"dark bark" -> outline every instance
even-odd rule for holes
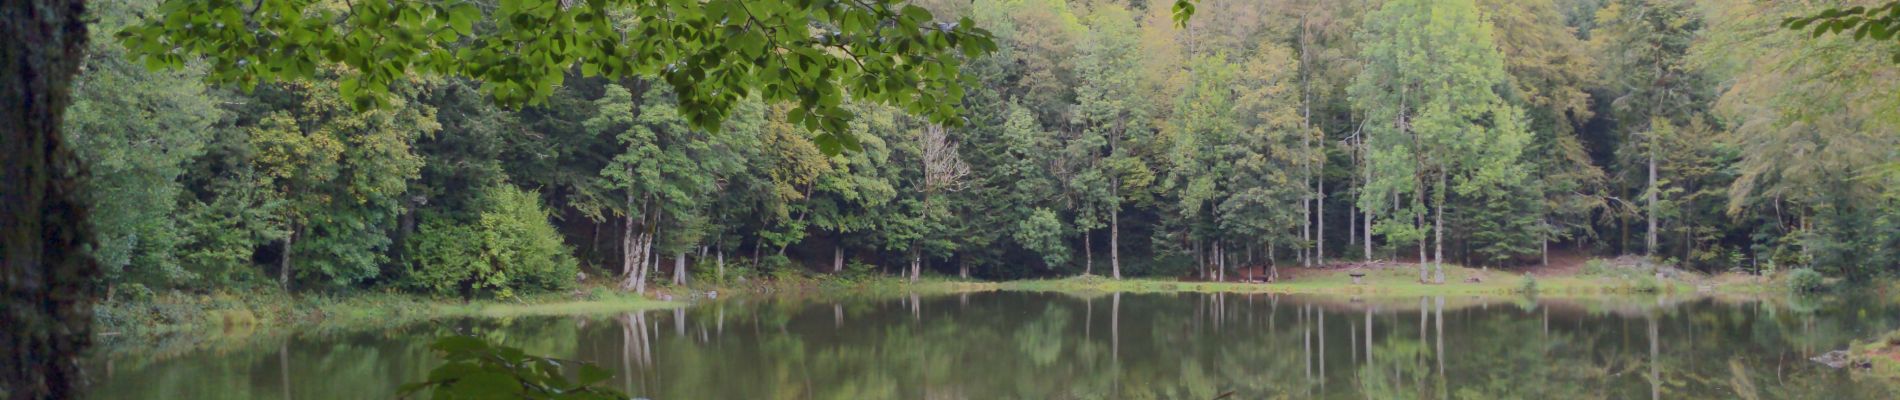
[[[79,182],[84,170],[60,134],[64,111],[71,101],[69,88],[81,62],[88,34],[83,20],[84,2],[76,0],[8,0],[0,3],[0,55],[5,84],[0,84],[0,154],[5,173],[0,173],[0,287],[5,293],[0,312],[0,377],[6,397],[23,399],[78,397],[83,381],[78,362],[91,340],[91,302],[98,290],[99,267],[81,249],[90,234],[84,224],[87,212],[79,197]]]

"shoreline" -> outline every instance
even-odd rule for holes
[[[1647,277],[1581,275],[1535,277],[1528,279],[1517,272],[1445,266],[1447,284],[1418,283],[1415,265],[1396,264],[1385,268],[1347,269],[1286,268],[1281,271],[1286,280],[1268,283],[1191,281],[1160,278],[1111,279],[1090,275],[1061,278],[1002,281],[965,281],[933,277],[914,283],[894,276],[785,276],[724,285],[697,283],[681,286],[654,285],[646,296],[615,290],[610,282],[588,282],[572,290],[501,299],[466,300],[384,290],[341,295],[290,294],[272,289],[245,293],[164,293],[148,299],[100,303],[94,314],[100,338],[244,332],[313,326],[390,325],[469,317],[503,318],[527,316],[596,314],[681,307],[718,295],[828,298],[950,294],[994,291],[1086,294],[1109,293],[1198,293],[1287,294],[1383,298],[1430,296],[1482,296],[1514,301],[1530,296],[1544,299],[1661,296],[1752,298],[1787,292],[1783,281],[1722,275],[1659,280]],[[1364,271],[1363,283],[1354,284],[1347,271]]]

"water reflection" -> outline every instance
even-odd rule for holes
[[[532,352],[591,362],[620,371],[614,382],[629,393],[648,398],[1213,398],[1232,391],[1234,397],[1414,398],[1894,398],[1894,388],[1806,362],[1807,355],[1900,325],[1893,306],[1871,301],[1842,301],[1799,309],[1768,303],[1664,302],[1537,302],[1512,306],[1465,298],[1348,299],[1226,294],[1111,294],[1083,297],[1044,294],[982,293],[940,297],[905,295],[887,300],[808,301],[729,299],[685,309],[626,313],[613,316],[464,321],[384,330],[307,335],[281,341],[176,353],[113,353],[95,360],[96,398],[385,398],[401,383],[422,379],[435,362],[426,345],[436,336],[465,331]]]

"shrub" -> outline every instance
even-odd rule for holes
[[[1615,271],[1615,267],[1608,261],[1601,259],[1592,259],[1587,261],[1584,267],[1584,273],[1588,275],[1599,276],[1604,276],[1613,275]]]
[[[463,223],[437,218],[427,220],[418,232],[408,240],[408,259],[411,265],[408,278],[413,285],[437,294],[450,294],[460,292],[492,291],[499,297],[510,297],[516,290],[527,291],[551,290],[571,287],[578,272],[578,266],[556,230],[548,221],[548,214],[534,194],[506,185],[482,192],[481,211],[475,223]]]
[[[1536,294],[1538,291],[1538,284],[1536,280],[1532,275],[1526,274],[1521,279],[1518,289],[1519,293],[1532,294]]]
[[[1636,279],[1633,289],[1634,291],[1644,293],[1655,293],[1660,291],[1662,286],[1658,279],[1652,274],[1644,275]]]
[[[1823,286],[1823,278],[1820,273],[1808,268],[1800,268],[1792,271],[1789,275],[1788,283],[1791,291],[1799,293],[1811,293],[1821,290]]]
[[[409,237],[406,255],[412,266],[407,275],[412,285],[436,294],[452,294],[465,290],[495,289],[503,285],[506,277],[495,272],[491,266],[482,259],[481,242],[470,239],[478,236],[472,226],[432,218],[422,224],[417,233]]]
[[[549,221],[549,213],[542,205],[538,196],[534,193],[521,190],[511,185],[501,185],[485,192],[483,200],[484,211],[480,215],[480,235],[483,246],[483,258],[498,267],[515,288],[544,289],[560,289],[572,286],[578,271],[578,265],[556,229]]]

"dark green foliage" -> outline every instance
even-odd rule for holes
[[[427,381],[403,385],[398,396],[407,399],[427,391],[432,399],[526,399],[549,400],[623,399],[628,396],[604,385],[613,373],[592,364],[530,355],[516,348],[492,344],[482,339],[468,336],[448,336],[439,339],[429,347],[443,355],[446,362],[430,371]],[[570,372],[569,366],[578,366],[577,371]],[[569,378],[570,373],[575,375],[574,379]]]

